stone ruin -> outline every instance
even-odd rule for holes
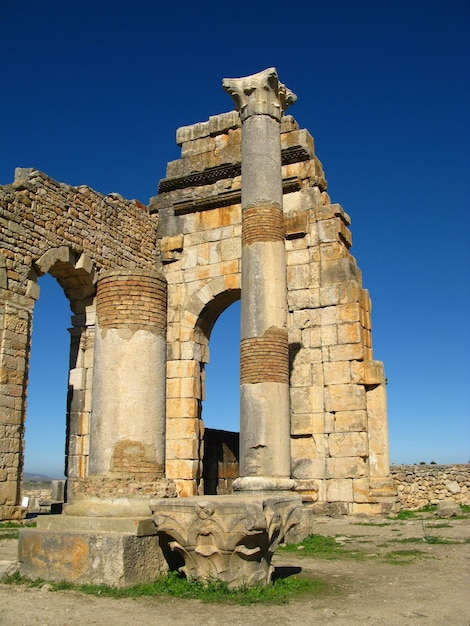
[[[233,98],[236,110],[177,130],[181,158],[168,164],[167,171],[148,207],[115,194],[104,196],[85,186],[73,187],[55,181],[35,169],[16,169],[14,183],[0,188],[2,235],[0,251],[2,417],[0,424],[0,519],[20,519],[25,511],[20,507],[29,350],[34,304],[39,295],[38,278],[48,272],[61,284],[72,310],[66,446],[67,503],[61,515],[38,517],[38,528],[20,531],[21,573],[34,578],[126,585],[154,578],[169,568],[179,568],[193,579],[221,578],[231,585],[270,581],[272,552],[289,532],[308,534],[313,514],[385,514],[396,507],[396,493],[389,475],[385,382],[382,363],[372,359],[370,300],[351,252],[350,216],[330,200],[321,163],[315,155],[313,137],[283,112],[296,100],[272,68],[243,79],[224,79],[224,88]],[[205,446],[202,408],[205,364],[209,362],[209,337],[219,314],[241,297],[240,437],[239,470],[231,495],[210,495],[204,480]]]

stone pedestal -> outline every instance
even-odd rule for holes
[[[124,587],[151,581],[169,570],[161,549],[155,528],[150,518],[130,517],[121,517],[117,518],[56,515],[58,516],[39,516],[37,528],[22,528],[19,533],[19,548],[20,574],[30,579],[40,578],[49,581],[65,581],[77,584],[101,584],[116,587]]]
[[[152,516],[161,546],[171,570],[179,569],[189,579],[203,582],[213,579],[224,581],[231,587],[245,585],[266,584],[270,582],[273,569],[271,562],[272,556],[288,531],[301,520],[301,498],[297,495],[260,495],[238,495],[195,497],[169,500],[161,499],[151,501]]]

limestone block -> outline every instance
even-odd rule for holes
[[[288,288],[295,290],[301,289],[305,289],[310,287],[311,281],[310,266],[306,264],[301,265],[291,265],[287,267],[287,280]]]
[[[183,418],[198,417],[198,401],[194,398],[168,398],[166,404],[166,414],[167,418]]]
[[[312,327],[320,325],[320,312],[316,310],[309,309],[305,310],[303,309],[298,311],[293,311],[292,315],[293,319],[293,323],[295,328],[303,329]]]
[[[359,503],[364,503],[369,502],[370,498],[370,494],[369,481],[367,477],[361,478],[355,478],[353,481],[353,488],[354,502]]]
[[[360,343],[349,344],[333,345],[329,347],[329,361],[348,361],[360,360],[364,357],[365,347]]]
[[[167,463],[171,460],[194,459],[199,459],[199,440],[195,438],[179,438],[171,441],[167,436],[166,455]]]
[[[308,265],[310,260],[310,254],[308,249],[299,249],[286,252],[286,262],[288,267],[300,265],[305,266],[309,272],[311,267]],[[298,288],[294,286],[293,288]]]
[[[383,364],[381,361],[363,361],[363,379],[361,382],[366,385],[377,385],[385,383],[385,376]]]
[[[334,412],[341,411],[362,410],[366,409],[366,395],[364,387],[360,385],[346,384],[339,384],[337,385],[329,385],[325,391],[325,407],[327,411]]]
[[[336,325],[329,325],[323,326],[323,324],[320,328],[321,344],[323,346],[327,346],[336,345],[338,342],[337,333],[338,329]]]
[[[198,362],[193,360],[178,360],[174,361],[167,361],[167,378],[191,377],[199,375],[200,366]]]
[[[185,158],[192,155],[199,154],[212,151],[215,149],[216,142],[214,137],[202,137],[204,138],[195,139],[188,141],[184,142],[181,146],[181,158]]]
[[[393,506],[388,507],[387,505],[385,508],[383,503],[371,503],[353,502],[350,514],[360,516],[367,516],[378,515],[391,514]]]
[[[193,438],[197,439],[201,436],[202,424],[201,420],[196,417],[192,418],[175,418],[167,419],[166,426],[166,436],[168,440],[176,440],[179,438],[186,439]]]
[[[329,433],[334,432],[335,428],[335,413],[326,412],[324,413],[325,427],[324,432]]]
[[[359,322],[355,322],[353,323],[345,323],[338,326],[337,332],[338,344],[352,344],[356,343],[361,342],[362,336],[362,328]]]
[[[336,432],[367,431],[367,412],[364,410],[356,410],[354,411],[339,411],[335,413],[334,429]]]
[[[197,460],[185,459],[178,459],[175,458],[166,460],[166,477],[172,479],[181,479],[185,480],[194,479],[197,477],[199,470],[199,463]],[[169,447],[170,442],[167,442],[167,447]]]
[[[326,475],[328,479],[334,479],[357,478],[366,474],[367,464],[363,458],[355,456],[348,456],[350,457],[332,458],[326,458]],[[355,452],[352,449],[351,452]]]
[[[377,469],[379,472],[379,467],[384,464],[388,465],[387,459],[388,457],[388,434],[387,421],[385,384],[367,389],[367,407],[368,419],[369,441],[369,447],[371,458],[377,458]],[[371,473],[375,466],[375,462],[371,467]],[[382,463],[378,462],[382,459]],[[374,473],[371,475],[378,475]]]
[[[316,327],[312,328],[307,328],[303,330],[301,334],[302,340],[302,345],[306,348],[314,348],[318,347],[322,345],[321,328],[323,327]]]
[[[182,378],[175,378],[167,380],[167,398],[199,398],[201,393],[201,388],[200,377]]]
[[[296,364],[294,363],[291,370],[290,379],[290,383],[292,387],[307,387],[311,385],[313,381],[312,378],[312,367],[308,364]]]
[[[320,413],[324,411],[323,387],[321,384],[316,386],[295,388],[291,388],[290,393],[290,398],[292,411],[296,414],[307,413]]]
[[[351,367],[349,361],[338,361],[336,362],[327,362],[323,364],[324,381],[325,385],[348,384],[351,380]]]
[[[169,570],[165,561],[156,535],[140,537],[126,533],[110,532],[72,532],[53,530],[24,528],[20,530],[19,547],[20,571],[23,576],[32,579],[40,578],[44,580],[60,582],[65,581],[77,584],[99,584],[117,587],[124,587],[153,580]]]
[[[291,462],[292,470],[292,477],[297,480],[302,480],[321,479],[325,478],[325,459],[321,458],[297,458],[293,457]]]
[[[336,284],[330,284],[328,285],[321,285],[319,290],[320,304],[321,307],[326,307],[336,305],[340,303],[340,297],[339,286]]]
[[[353,502],[353,496],[352,479],[331,479],[326,481],[326,500],[329,502]]]
[[[353,280],[360,281],[361,276],[360,272],[355,263],[353,257],[349,257],[328,261],[322,261],[321,266],[321,283],[324,285],[347,282]],[[320,222],[322,225],[324,222]]]
[[[297,414],[293,413],[291,417],[291,435],[311,435],[315,433],[320,434],[324,432],[324,415],[322,411],[321,413],[313,413]]]
[[[329,433],[328,438],[329,449],[331,457],[364,457],[368,456],[368,448],[367,433],[361,432],[353,432],[347,433]]]
[[[231,237],[233,238],[223,239],[220,243],[220,247],[221,261],[227,261],[241,258],[241,237]]]
[[[293,290],[289,284],[288,287],[288,305],[291,310],[307,309],[311,308],[314,309],[320,306],[320,291],[318,287],[310,287],[309,289]]]
[[[284,229],[287,241],[296,238],[304,238],[308,231],[307,214],[304,212],[296,211],[292,211],[287,214],[284,212]]]

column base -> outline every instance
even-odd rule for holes
[[[293,491],[296,487],[296,481],[290,478],[268,477],[248,477],[240,477],[234,480],[232,484],[232,487],[235,492],[268,492]]]

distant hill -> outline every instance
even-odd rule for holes
[[[23,480],[27,482],[50,482],[56,479],[46,475],[24,472],[24,476]]]

